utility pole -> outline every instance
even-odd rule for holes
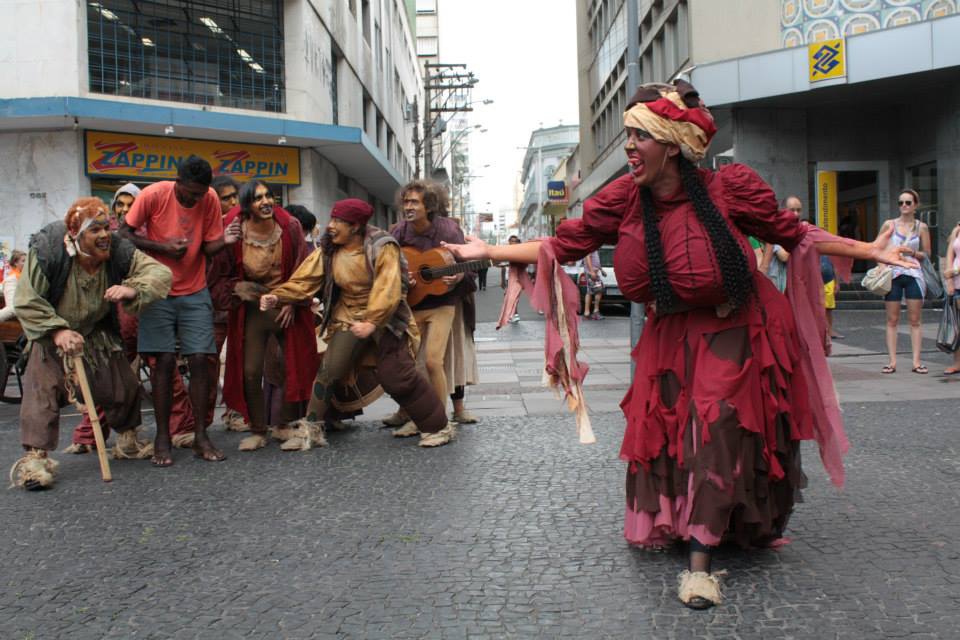
[[[442,113],[451,113],[472,111],[470,98],[472,89],[478,80],[472,72],[467,71],[465,64],[427,63],[425,67],[425,101],[423,127],[424,178],[431,179],[434,170],[433,145],[435,135],[443,132],[437,125]]]

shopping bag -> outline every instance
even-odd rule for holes
[[[939,350],[946,353],[955,353],[960,347],[960,314],[958,312],[955,300],[955,296],[949,296],[945,302],[938,330],[936,345]]]
[[[944,295],[944,289],[939,275],[934,268],[932,263],[928,258],[924,257],[921,261],[921,267],[926,287],[926,297],[929,299],[941,299]]]

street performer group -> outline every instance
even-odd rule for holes
[[[418,276],[409,273],[398,236],[369,224],[373,206],[357,198],[336,202],[318,248],[308,242],[303,228],[317,219],[302,206],[296,216],[276,205],[268,185],[256,180],[241,186],[228,177],[214,177],[207,161],[193,156],[180,164],[177,179],[140,188],[128,183],[119,189],[110,207],[96,197],[79,198],[59,220],[33,234],[13,299],[8,301],[28,341],[21,419],[23,455],[10,472],[13,484],[32,490],[53,486],[58,463],[49,455],[58,447],[60,410],[72,401],[95,414],[105,439],[115,430],[114,459],[149,459],[155,467],[172,466],[174,447],[190,448],[197,458],[215,463],[227,458],[206,432],[214,416],[220,372],[220,351],[226,342],[223,401],[227,408],[223,421],[229,429],[249,431],[238,449],[255,452],[277,438],[285,451],[300,451],[325,444],[324,427],[356,414],[385,391],[396,401],[405,420],[399,435],[419,435],[419,446],[430,449],[451,442],[458,422],[476,422],[463,406],[463,384],[474,384],[476,376],[464,374],[464,351],[474,364],[472,327],[453,327],[453,305],[439,331],[427,323],[431,360],[416,362],[423,334],[406,299]],[[428,202],[446,233],[427,244],[464,239],[456,223],[446,217],[446,200],[441,186],[417,181],[402,189]],[[148,367],[157,430],[152,444],[137,433],[141,423],[139,367]],[[85,417],[66,452],[80,454],[96,450],[93,424]],[[457,303],[472,292],[471,277],[446,277],[451,295],[441,297],[440,307]],[[80,354],[96,407],[83,407],[73,357]],[[454,418],[448,419],[446,396],[454,396]]]

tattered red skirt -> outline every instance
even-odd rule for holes
[[[674,539],[692,537],[711,546],[729,538],[743,545],[766,544],[781,536],[800,488],[806,483],[800,462],[800,441],[814,438],[807,383],[799,365],[800,345],[790,305],[763,274],[756,273],[757,298],[748,307],[726,318],[719,318],[714,307],[649,318],[633,355],[636,367],[634,382],[621,405],[628,421],[620,456],[627,462],[625,535],[630,544],[663,545]]]

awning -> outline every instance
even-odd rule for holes
[[[164,135],[166,128],[172,126],[176,137],[276,145],[283,139],[287,145],[299,148],[312,148],[335,165],[341,173],[355,180],[382,202],[392,202],[396,190],[405,180],[387,160],[385,155],[360,128],[315,123],[290,119],[281,115],[261,116],[214,111],[207,107],[193,108],[131,102],[127,99],[64,97],[0,99],[0,131],[89,129],[155,135]]]

